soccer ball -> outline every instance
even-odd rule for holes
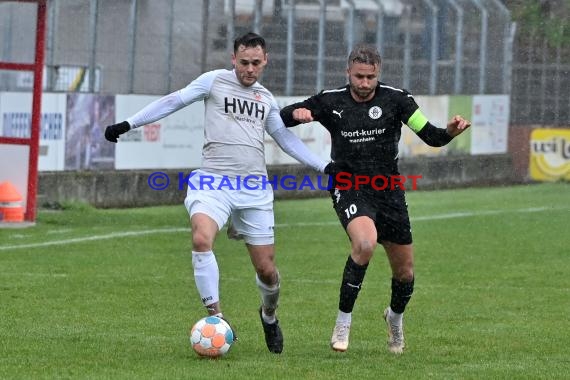
[[[190,342],[193,349],[199,356],[213,357],[219,357],[225,355],[229,350],[234,341],[234,334],[229,324],[221,318],[214,316],[209,316],[201,319],[194,324],[190,332]]]

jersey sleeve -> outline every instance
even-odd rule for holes
[[[427,122],[427,119],[423,120],[417,120],[413,118],[414,113],[419,110],[419,107],[412,95],[406,90],[402,90],[401,94],[399,94],[398,102],[400,107],[401,117],[401,121],[408,126],[417,133],[416,129],[420,129],[424,125],[419,125],[423,122]]]
[[[277,143],[283,151],[303,164],[316,170],[322,173],[327,163],[325,162],[307,148],[305,144],[298,137],[285,127],[285,125],[281,117],[278,106],[274,98],[271,101],[271,107],[265,127],[267,131]]]
[[[287,106],[281,109],[280,115],[286,127],[292,127],[301,124],[300,122],[293,119],[293,110],[301,108],[305,108],[311,111],[314,120],[319,122],[324,110],[324,107],[320,99],[322,92],[309,98],[308,98],[301,102],[295,103]]]
[[[274,97],[270,98],[270,110],[265,125],[265,129],[271,136],[276,130],[280,129],[285,128],[285,124],[280,115],[279,107]]]
[[[322,173],[327,164],[327,163],[317,156],[316,154],[309,150],[299,137],[298,137],[290,130],[286,128],[282,128],[271,132],[272,137],[283,151],[301,163]]]
[[[224,70],[215,70],[204,73],[197,78],[189,84],[184,88],[179,91],[181,100],[183,101],[185,105],[189,105],[197,101],[203,100],[209,96],[213,84],[216,77]]]
[[[217,71],[212,71],[203,74],[197,78],[184,88],[169,94],[152,102],[132,116],[126,119],[133,129],[156,121],[164,118],[190,104],[206,98],[218,73]]]
[[[453,138],[448,134],[446,129],[436,127],[429,122],[428,121],[420,131],[416,132],[417,136],[419,137],[427,144],[434,147],[440,147],[445,145],[449,143]]]
[[[181,99],[178,91],[176,91],[152,102],[127,119],[127,121],[131,126],[131,128],[136,128],[159,120],[169,115],[186,106]]]

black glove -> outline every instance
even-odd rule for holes
[[[329,191],[332,191],[336,186],[336,178],[338,174],[343,172],[348,173],[352,173],[352,170],[349,165],[342,163],[331,161],[324,169],[324,173],[330,175],[329,182]]]
[[[116,124],[111,125],[106,127],[105,132],[105,137],[108,141],[116,143],[119,136],[127,132],[131,129],[130,125],[127,121],[123,121],[123,122]]]
[[[324,169],[324,173],[329,175],[335,177],[338,173],[345,172],[351,173],[351,168],[346,164],[345,164],[332,161],[328,163]]]

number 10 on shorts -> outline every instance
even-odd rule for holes
[[[357,213],[357,208],[355,204],[351,204],[349,207],[344,210],[347,218],[349,218]]]

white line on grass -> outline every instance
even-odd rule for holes
[[[428,221],[442,219],[446,219],[466,217],[481,216],[494,215],[512,212],[517,213],[537,212],[544,211],[548,209],[547,207],[537,207],[535,208],[530,208],[507,210],[488,210],[472,212],[462,212],[434,215],[419,217],[411,218],[411,222],[418,221]]]
[[[113,233],[109,234],[67,239],[36,243],[7,246],[0,246],[0,250],[31,248],[43,247],[57,245],[64,245],[89,241],[103,240],[117,238],[121,238],[133,236],[137,236],[160,233],[165,233],[188,232],[190,228],[167,228],[163,229],[157,229],[137,231],[132,231],[117,233]]]
[[[493,215],[508,213],[517,213],[538,212],[548,210],[548,207],[538,207],[534,208],[515,209],[507,210],[490,210],[470,212],[461,212],[441,214],[429,215],[427,216],[411,217],[411,222],[423,221],[427,221],[447,219]],[[276,224],[275,227],[284,227],[307,226],[317,226],[340,225],[338,221],[321,222],[303,222],[288,224]]]
[[[35,277],[50,277],[63,278],[68,277],[68,273],[34,273],[26,272],[22,273],[18,272],[0,272],[0,276],[6,277],[7,276],[20,277],[24,276]]]
[[[137,231],[131,231],[67,239],[35,243],[3,246],[0,246],[0,251],[14,249],[34,248],[58,245],[64,245],[84,242],[145,235],[163,233],[189,232],[190,228],[166,228],[162,229],[157,229]],[[546,207],[536,207],[534,208],[529,208],[505,210],[492,210],[469,212],[459,212],[416,217],[411,218],[411,222],[437,220],[446,219],[492,215],[508,213],[517,213],[540,212],[550,209]],[[320,226],[339,225],[339,221],[335,220],[326,222],[306,222],[294,223],[276,224],[275,227]]]

